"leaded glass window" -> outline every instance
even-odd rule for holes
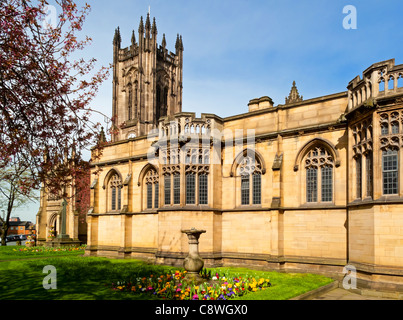
[[[165,175],[164,180],[164,201],[165,205],[170,205],[171,203],[171,175],[167,174],[169,175]]]
[[[132,89],[132,85],[130,83],[128,90],[128,120],[131,120],[133,117],[132,111],[133,99]]]
[[[306,172],[307,186],[306,188],[307,202],[317,202],[317,168],[315,167],[309,167]]]
[[[398,194],[398,154],[396,150],[388,150],[382,152],[382,162],[383,184],[383,194]]]
[[[391,133],[394,134],[398,134],[399,132],[399,123],[396,121],[395,121],[391,123]]]
[[[306,200],[308,203],[315,202],[333,202],[333,158],[326,148],[318,146],[311,149],[307,154],[305,159],[306,177]],[[317,198],[320,194],[320,200]]]
[[[147,209],[158,208],[159,204],[159,176],[158,172],[154,169],[149,169],[145,177],[146,193],[145,198],[146,196],[146,207]]]
[[[150,209],[152,208],[152,184],[148,183],[150,184],[147,184],[147,208]]]
[[[361,198],[362,192],[362,157],[358,155],[355,161],[356,163],[356,198]]]
[[[239,173],[241,177],[241,205],[251,205],[249,204],[257,205],[261,205],[261,178],[262,170],[261,163],[254,156],[250,156],[246,155],[240,163],[239,168]]]
[[[179,174],[175,174],[173,177],[174,189],[173,188],[174,196],[174,204],[180,204],[180,176]]]
[[[261,204],[261,175],[260,173],[256,173],[252,175],[253,179],[253,204]]]
[[[324,202],[330,202],[332,201],[333,189],[333,183],[332,179],[333,175],[332,172],[334,167],[328,166],[321,168],[321,177],[322,181],[321,190],[321,201]]]
[[[206,174],[200,174],[199,177],[199,204],[208,204],[208,175]]]
[[[195,204],[195,174],[193,173],[187,173],[186,176],[186,204]]]
[[[249,192],[250,194],[249,185],[249,180],[250,176],[248,175],[246,175],[241,177],[241,204],[244,205],[248,205],[249,203]]]
[[[120,210],[121,208],[121,190],[122,184],[120,176],[116,173],[111,178],[109,184],[109,186],[111,190],[111,195],[110,199],[111,203],[110,209],[113,211]]]
[[[157,208],[159,207],[159,184],[158,182],[154,184],[154,207]]]
[[[388,135],[389,131],[388,126],[388,124],[382,124],[381,127],[381,135]]]
[[[371,152],[366,155],[366,196],[371,197],[372,197],[373,189],[373,167],[372,169],[373,163],[372,158],[372,154]]]

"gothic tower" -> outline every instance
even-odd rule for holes
[[[111,141],[117,141],[129,138],[147,135],[149,131],[157,127],[159,118],[181,112],[182,108],[182,89],[183,47],[182,36],[177,35],[174,54],[166,49],[166,43],[165,34],[163,34],[161,45],[157,46],[157,30],[155,17],[151,26],[149,13],[144,24],[141,16],[138,32],[138,43],[133,30],[130,47],[121,48],[121,37],[119,28],[116,29],[113,41],[113,97],[112,116],[113,124],[116,129]]]

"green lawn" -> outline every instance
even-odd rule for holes
[[[129,292],[123,292],[111,289],[111,284],[121,280],[132,281],[139,277],[148,277],[152,274],[157,276],[162,274],[171,273],[181,269],[169,266],[154,265],[138,260],[124,259],[110,259],[98,257],[82,257],[83,251],[65,251],[28,253],[23,251],[14,251],[19,247],[0,247],[0,300],[130,300],[144,300],[157,299],[154,295],[136,294]],[[252,276],[258,278],[269,278],[272,286],[264,290],[250,293],[238,298],[250,300],[286,300],[334,281],[324,276],[309,274],[288,274],[275,272],[259,271],[242,268],[232,268],[224,267],[211,269],[212,273],[224,274],[229,277],[236,276]],[[43,282],[48,273],[43,273],[43,268],[48,265],[55,266],[57,273],[57,289],[44,289]]]

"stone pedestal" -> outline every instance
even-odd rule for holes
[[[81,245],[81,241],[77,239],[72,239],[67,235],[60,236],[62,235],[59,236],[55,238],[50,241],[45,242],[45,246],[52,247],[60,247],[65,246],[78,247]]]
[[[194,282],[199,283],[203,282],[203,280],[199,274],[200,270],[202,270],[204,263],[203,259],[199,256],[199,252],[198,247],[199,242],[198,240],[201,234],[207,232],[204,230],[198,230],[193,228],[186,230],[182,230],[182,233],[186,233],[188,237],[189,248],[189,252],[188,256],[184,259],[183,265],[187,273],[185,277],[185,280]]]

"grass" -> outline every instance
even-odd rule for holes
[[[129,280],[142,276],[146,277],[152,274],[156,275],[173,272],[179,268],[150,264],[137,260],[110,259],[98,257],[83,257],[81,253],[68,251],[27,253],[14,251],[8,247],[0,247],[0,300],[141,300],[156,299],[155,296],[112,290],[110,286],[118,281]],[[224,267],[210,269],[213,273],[217,272],[229,276],[249,276],[270,278],[272,286],[268,289],[248,294],[239,298],[249,300],[286,300],[332,282],[332,279],[320,275],[306,274],[288,274],[271,271],[260,271],[243,268]],[[53,265],[57,272],[57,289],[44,290],[43,281],[47,274],[43,272],[43,268],[48,265]]]
[[[83,255],[85,247],[74,248],[72,247],[37,247],[15,246],[0,246],[0,261],[7,260],[24,259],[28,258],[41,257],[50,257],[62,255]]]

